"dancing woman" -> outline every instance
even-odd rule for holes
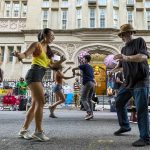
[[[33,42],[30,46],[26,51],[22,53],[14,52],[14,56],[18,57],[19,61],[29,56],[30,55],[32,55],[32,60],[31,69],[29,69],[27,73],[25,78],[29,88],[31,90],[32,104],[32,105],[28,111],[26,117],[25,121],[22,128],[19,133],[19,136],[26,139],[30,139],[33,138],[40,141],[46,141],[50,139],[44,134],[42,127],[43,110],[44,104],[44,91],[42,83],[42,78],[44,77],[46,69],[49,67],[54,68],[58,67],[65,59],[64,57],[61,57],[61,60],[56,63],[53,63],[51,57],[52,59],[53,54],[49,46],[49,44],[53,42],[54,38],[54,34],[52,30],[48,28],[44,28],[38,35],[38,42]],[[33,136],[30,135],[28,129],[30,124],[33,119],[34,117],[35,119],[35,132],[31,135]]]
[[[55,86],[53,88],[53,92],[55,93],[56,101],[55,103],[49,106],[50,113],[49,117],[53,118],[57,118],[54,113],[55,110],[58,105],[65,102],[65,96],[63,92],[62,91],[63,87],[62,89],[63,85],[62,87],[63,81],[63,79],[67,80],[75,77],[73,76],[75,75],[73,75],[69,77],[64,76],[64,72],[62,72],[62,66],[61,66],[58,68],[54,69],[54,74]]]

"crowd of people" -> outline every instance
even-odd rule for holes
[[[74,90],[75,103],[77,107],[79,104],[79,92],[80,94],[80,99],[86,112],[85,120],[90,120],[94,118],[93,109],[93,104],[91,100],[94,92],[95,82],[94,78],[94,74],[92,66],[90,65],[91,57],[90,55],[84,55],[84,63],[72,69],[72,76],[68,77],[64,76],[62,72],[62,63],[66,60],[62,55],[59,61],[54,62],[52,58],[53,57],[53,53],[49,45],[52,43],[55,38],[53,30],[45,27],[38,35],[38,42],[33,42],[30,46],[25,52],[21,53],[15,51],[14,56],[18,58],[20,61],[32,54],[32,60],[31,67],[28,71],[25,78],[26,84],[22,83],[22,79],[17,85],[23,95],[24,94],[22,86],[23,85],[31,90],[32,104],[27,113],[25,120],[21,129],[19,133],[19,136],[25,139],[29,139],[33,138],[42,141],[46,141],[50,139],[45,134],[42,127],[43,112],[44,102],[44,92],[42,82],[45,72],[48,67],[55,71],[55,81],[56,85],[54,86],[53,91],[56,96],[56,102],[52,105],[49,106],[50,113],[50,117],[56,118],[54,112],[58,104],[64,103],[65,97],[62,91],[62,85],[63,79],[70,79],[76,76],[81,76],[82,80],[82,87],[80,93],[78,80],[77,78],[74,86],[75,92]],[[120,129],[114,132],[114,136],[119,136],[123,133],[131,131],[131,129],[128,118],[127,113],[127,108],[126,104],[132,96],[134,98],[137,114],[137,119],[139,131],[140,135],[138,140],[132,143],[133,146],[145,146],[150,144],[149,120],[148,107],[149,81],[149,67],[147,61],[149,57],[147,50],[146,43],[143,38],[133,38],[133,36],[136,32],[133,27],[129,24],[125,24],[120,27],[120,31],[118,35],[124,43],[124,45],[121,50],[121,53],[114,56],[114,59],[118,61],[118,63],[115,68],[110,71],[110,75],[116,72],[118,72],[115,77],[115,96],[116,108]],[[31,135],[28,130],[29,126],[34,117],[35,121],[35,132]],[[77,72],[79,69],[81,73]]]

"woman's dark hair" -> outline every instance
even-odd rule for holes
[[[40,42],[44,39],[44,35],[47,35],[50,31],[54,31],[53,30],[49,28],[45,28],[40,32],[38,34],[38,41]],[[47,53],[46,54],[49,59],[51,59],[54,55],[49,45],[47,45]]]

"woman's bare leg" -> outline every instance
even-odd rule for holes
[[[34,100],[32,100],[32,104],[28,111],[27,112],[27,113],[24,124],[23,125],[23,129],[28,129],[28,128],[34,117],[34,114],[35,104]]]
[[[27,114],[23,127],[24,129],[28,129],[29,126],[34,117],[35,117],[35,131],[41,132],[42,130],[41,124],[42,124],[43,113],[44,99],[44,93],[42,84],[39,82],[34,82],[30,84],[29,87],[31,91],[32,100],[32,104],[30,108],[27,113]]]
[[[34,109],[32,109],[32,107],[28,110],[31,111],[33,113],[34,110],[35,124],[35,131],[40,132],[42,131],[42,127],[41,127],[43,116],[44,99],[44,93],[42,84],[39,82],[34,82],[29,85],[32,95],[32,98],[35,104]]]
[[[58,105],[62,103],[65,102],[65,98],[64,94],[60,91],[56,93],[56,102],[51,106],[54,110],[57,106]]]
[[[44,102],[45,101],[43,87],[41,83],[37,82],[33,83],[35,84],[33,87],[33,99],[35,99],[35,113],[34,111],[35,119],[35,131],[40,132],[43,130],[42,127],[43,112]]]

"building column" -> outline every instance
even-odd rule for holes
[[[4,60],[2,66],[2,67],[5,73],[5,71],[6,66],[8,59],[8,45],[5,45],[4,48]]]

